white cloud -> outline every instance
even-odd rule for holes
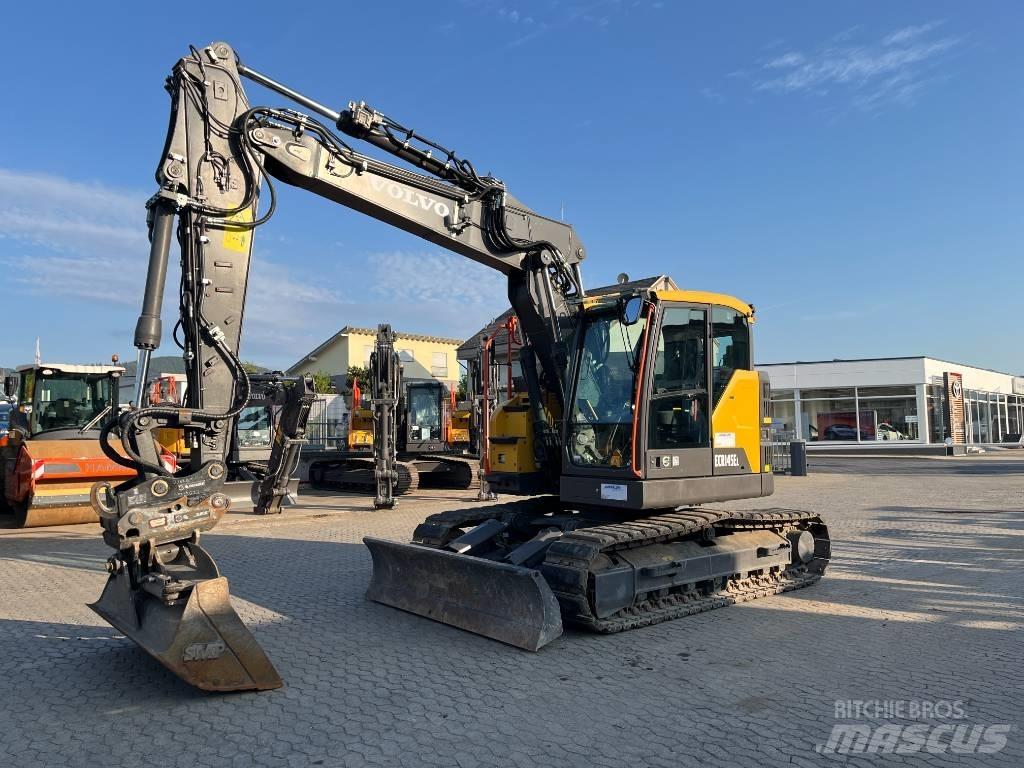
[[[878,41],[864,44],[845,44],[859,28],[852,28],[833,38],[831,43],[811,51],[791,50],[760,63],[760,76],[753,77],[755,90],[785,94],[804,93],[823,95],[835,90],[849,92],[855,106],[864,109],[874,109],[886,103],[910,103],[925,85],[935,78],[933,71],[943,57],[959,44],[959,39],[951,37],[938,38],[931,34],[942,22],[931,22],[923,25],[908,27],[892,32]]]
[[[57,176],[0,169],[0,264],[5,265],[8,285],[54,302],[81,301],[119,307],[124,314],[124,338],[130,338],[136,313],[141,305],[149,248],[145,220],[145,195],[94,183],[85,183]],[[293,277],[287,267],[262,256],[258,243],[251,266],[246,317],[246,349],[253,347],[285,359],[292,356],[295,344],[306,343],[308,331],[329,320],[331,312],[338,315],[345,300],[332,288]],[[168,332],[177,313],[176,287],[178,282],[176,259],[172,253],[164,317]]]
[[[371,326],[388,321],[401,330],[465,338],[508,306],[505,278],[496,271],[446,252],[383,252],[347,259],[349,264],[358,266],[358,280],[349,280],[352,268],[336,271],[313,264],[295,266],[273,259],[274,248],[297,248],[282,235],[257,240],[250,272],[242,356],[269,366],[284,367],[345,325]],[[118,338],[129,341],[141,302],[149,250],[145,221],[145,194],[53,176],[0,169],[0,257],[9,287],[38,297],[39,306],[62,304],[76,307],[68,316],[81,315],[82,305],[108,307]],[[172,348],[168,337],[177,315],[177,257],[172,253],[164,306],[165,348]],[[69,327],[69,337],[82,331],[83,355],[96,332]]]
[[[387,252],[372,255],[367,262],[371,264],[372,284],[382,286],[373,293],[382,299],[392,299],[395,303],[427,305],[451,304],[472,312],[501,305],[499,311],[503,311],[507,303],[505,278],[500,273],[457,255],[442,253]]]
[[[521,46],[555,30],[573,27],[588,27],[605,28],[624,12],[625,3],[621,0],[593,0],[589,3],[577,2],[571,3],[551,2],[534,7],[530,12],[511,7],[500,0],[460,0],[464,7],[511,25],[509,29],[516,29],[518,36],[512,38],[505,45],[510,48]],[[661,1],[650,3],[634,0],[632,6],[644,5],[657,10],[666,4]]]
[[[804,63],[805,59],[802,54],[795,52],[789,52],[768,62],[763,67],[767,69],[778,69],[798,66]]]
[[[890,34],[883,40],[883,44],[888,45],[894,45],[908,42],[916,38],[918,38],[939,27],[944,22],[940,21],[933,21],[922,25],[905,27]]]

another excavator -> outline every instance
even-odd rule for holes
[[[478,469],[480,456],[469,452],[469,423],[473,414],[456,410],[454,393],[440,381],[406,381],[400,356],[395,351],[396,335],[388,324],[380,324],[378,330],[374,350],[371,355],[367,380],[353,382],[346,449],[311,462],[309,469],[310,484],[315,488],[375,492],[375,508],[394,507],[395,497],[415,491],[422,480],[436,487],[466,489],[479,487]],[[459,437],[466,442],[456,445],[452,422],[457,413],[464,425]],[[382,470],[393,479],[389,488],[381,483]],[[382,469],[382,455],[387,466]]]
[[[189,383],[185,406],[132,408],[102,432],[106,455],[138,473],[124,484],[99,483],[92,492],[111,554],[107,586],[93,609],[184,680],[207,690],[270,689],[283,684],[277,670],[229,604],[228,585],[199,539],[216,525],[231,503],[225,487],[232,422],[246,405],[252,385],[238,355],[253,233],[275,210],[273,178],[383,221],[503,273],[524,340],[519,356],[526,390],[498,407],[491,424],[488,482],[499,491],[531,498],[435,514],[418,526],[410,544],[367,538],[374,565],[369,598],[534,651],[561,634],[563,619],[601,632],[619,631],[809,585],[820,578],[831,555],[827,527],[815,513],[787,510],[743,512],[694,505],[770,495],[774,485],[768,459],[769,385],[752,367],[753,306],[730,296],[691,290],[630,290],[587,297],[581,279],[584,247],[569,224],[537,214],[511,196],[499,179],[478,173],[471,162],[360,101],[336,111],[243,64],[229,44],[217,41],[180,59],[167,83],[172,105],[169,130],[157,172],[158,191],[148,204],[151,248],[142,312],[134,333],[141,381],[161,337],[161,304],[172,235],[176,230],[181,248],[180,335]],[[188,465],[171,473],[159,461],[153,430],[169,425],[183,427],[190,450]],[[275,91],[303,110],[249,105],[242,77]],[[414,171],[359,153],[314,113],[342,132],[410,165]],[[263,214],[257,210],[264,182],[271,199]],[[119,438],[127,459],[113,448]]]

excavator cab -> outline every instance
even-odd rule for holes
[[[638,304],[631,298],[633,317],[599,302],[586,310],[576,346],[577,362],[567,418],[561,489],[563,501],[610,506],[632,510],[670,507],[682,504],[763,496],[772,493],[772,476],[762,465],[762,442],[768,395],[767,382],[752,367],[750,335],[754,309],[732,297],[700,291],[654,291]]]
[[[774,479],[763,458],[769,392],[767,379],[755,371],[751,355],[752,307],[730,296],[696,291],[665,290],[628,295],[606,295],[584,300],[578,327],[570,345],[573,355],[567,392],[557,490],[563,502],[629,510],[643,510],[770,495]],[[506,493],[515,493],[525,475],[543,475],[542,457],[537,454],[532,426],[537,422],[530,399],[522,395],[500,407],[492,420],[489,482]],[[556,418],[546,404],[548,420]]]
[[[449,417],[447,390],[442,383],[434,381],[408,382],[406,389],[405,445],[404,450],[415,452],[441,451],[446,448],[446,429]]]

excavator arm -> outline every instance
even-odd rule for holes
[[[279,514],[288,495],[291,477],[298,463],[301,447],[305,442],[306,427],[310,411],[316,396],[311,377],[284,378],[276,373],[250,376],[250,385],[260,390],[264,395],[266,401],[277,409],[271,452],[265,471],[261,472],[254,508],[255,514]]]
[[[134,336],[138,354],[136,405],[103,430],[100,441],[111,460],[135,468],[138,476],[115,487],[102,483],[93,489],[93,504],[100,515],[106,542],[116,551],[107,563],[111,578],[94,609],[178,675],[201,688],[225,690],[277,687],[281,679],[229,604],[227,583],[199,542],[201,534],[214,528],[230,506],[226,462],[234,421],[245,406],[253,385],[239,357],[254,230],[277,208],[273,179],[301,188],[402,229],[507,275],[509,296],[529,345],[521,355],[535,410],[537,460],[555,478],[559,472],[558,427],[548,423],[541,405],[545,394],[560,402],[567,364],[566,341],[574,329],[578,301],[583,298],[579,266],[586,253],[570,225],[537,214],[510,196],[497,178],[479,175],[469,162],[360,102],[336,112],[239,63],[229,44],[214,43],[179,60],[166,84],[172,100],[169,129],[157,172],[158,191],[148,203],[151,248],[143,306]],[[185,405],[142,405],[150,357],[162,340],[161,310],[173,236],[181,248],[180,316],[172,334],[185,359],[188,385]],[[417,168],[413,171],[358,153],[317,118],[289,109],[250,106],[240,78],[257,81],[331,121],[341,131]],[[174,473],[161,464],[153,432],[160,427],[183,428],[190,454],[186,467]],[[264,510],[280,501],[273,483],[261,490]],[[128,458],[119,455],[110,442],[119,437]],[[270,198],[264,212],[259,211],[263,188]],[[279,460],[286,463],[290,450],[281,450]]]

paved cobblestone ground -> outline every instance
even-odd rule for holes
[[[573,630],[538,654],[530,654],[364,600],[371,560],[359,540],[367,534],[405,540],[423,515],[462,504],[459,493],[432,491],[389,512],[367,511],[365,500],[342,496],[311,498],[279,519],[235,518],[203,539],[230,581],[237,608],[286,680],[285,689],[259,694],[211,695],[189,688],[108,627],[84,605],[101,594],[105,548],[92,525],[56,530],[0,532],[0,766],[366,766],[749,766],[853,764],[1012,766],[1024,765],[1024,672],[1021,664],[1024,584],[1024,461],[982,458],[823,463],[811,478],[780,478],[775,497],[736,507],[785,506],[820,510],[832,529],[834,558],[826,580],[813,588],[619,635],[595,636]],[[840,757],[814,751],[833,732],[836,700],[962,700],[968,724],[1013,725],[1004,750],[994,754],[895,754]],[[863,721],[873,726],[902,722],[883,718]]]

